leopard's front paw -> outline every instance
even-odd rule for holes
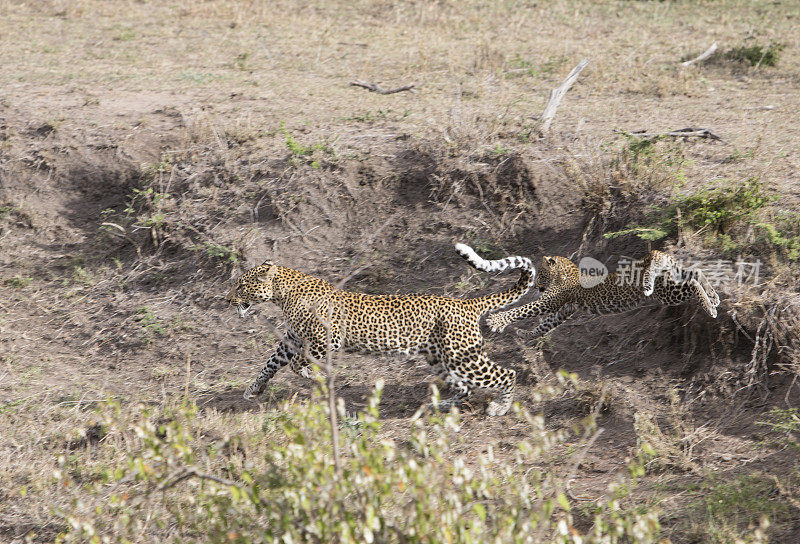
[[[509,320],[501,313],[488,316],[487,320],[487,324],[490,328],[492,332],[501,332],[510,324],[510,320]]]
[[[492,416],[501,416],[505,415],[508,411],[510,407],[510,401],[505,404],[500,403],[496,401],[492,400],[488,405],[486,409],[486,415],[491,417]]]
[[[248,401],[253,400],[257,400],[257,399],[263,391],[264,387],[257,384],[252,384],[244,391],[243,398]]]

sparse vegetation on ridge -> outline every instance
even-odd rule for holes
[[[799,216],[796,212],[772,211],[767,206],[779,197],[768,195],[758,178],[751,178],[743,182],[721,180],[710,187],[697,190],[690,194],[673,198],[671,203],[647,212],[644,225],[631,225],[623,230],[603,234],[607,239],[632,234],[644,240],[655,241],[684,232],[690,235],[703,237],[707,246],[716,247],[728,254],[765,250],[776,252],[781,258],[796,262],[800,256]]]

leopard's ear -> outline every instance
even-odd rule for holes
[[[547,264],[551,266],[555,265],[556,263],[555,259],[554,258],[549,256],[545,256],[544,259]]]
[[[256,276],[259,281],[264,282],[270,281],[277,273],[278,267],[270,263],[266,263],[260,266],[264,269],[259,272]]]

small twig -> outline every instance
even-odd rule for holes
[[[156,489],[159,491],[163,491],[172,487],[184,480],[191,477],[196,477],[202,479],[213,481],[220,484],[230,486],[238,486],[237,482],[198,471],[195,467],[190,467],[180,472],[172,475]]]
[[[364,88],[370,91],[385,95],[411,90],[415,88],[415,84],[411,84],[399,87],[392,89],[384,89],[379,86],[375,84],[370,83],[358,80],[350,82],[350,86],[355,86]]]
[[[191,354],[187,354],[186,365],[186,372],[185,393],[184,399],[187,403],[189,399],[189,390],[191,378]]]
[[[329,413],[332,438],[332,442],[334,465],[338,476],[341,477],[342,471],[339,448],[339,433],[336,408],[336,403],[333,362],[332,354],[333,350],[332,341],[332,316],[334,303],[332,301],[328,306],[328,321],[324,325],[326,332],[326,354],[325,358],[327,379]]]
[[[583,59],[578,64],[569,74],[565,80],[556,88],[551,91],[550,97],[541,117],[542,124],[539,131],[543,134],[548,132],[553,119],[559,106],[567,91],[572,87],[581,71],[589,64],[589,59]]]
[[[697,57],[691,60],[686,61],[681,63],[681,66],[689,66],[696,63],[701,62],[707,59],[713,55],[717,49],[718,45],[715,41],[706,51]]]
[[[649,133],[643,130],[630,132],[615,129],[613,132],[615,133],[635,136],[642,139],[648,139],[664,137],[683,138],[695,137],[721,141],[723,139],[709,129],[703,128],[689,127],[662,133]]]
[[[729,310],[728,313],[737,328],[744,336],[750,340],[750,342],[755,344],[755,340],[748,334],[739,322],[737,318],[737,314],[735,310]]]
[[[96,399],[86,400],[84,399],[67,401],[63,401],[55,404],[55,406],[72,406],[81,407],[86,406],[92,404],[103,403],[108,401],[108,399]]]
[[[343,45],[359,47],[365,48],[369,46],[368,45],[367,43],[347,42],[340,42],[342,41],[336,43],[339,45]]]
[[[591,436],[584,446],[583,450],[579,454],[575,456],[568,472],[567,481],[571,480],[575,477],[578,467],[585,458],[589,451],[589,450],[600,435],[605,431],[603,427],[597,429],[595,433]]]
[[[334,306],[338,306],[342,327],[348,320],[340,314],[346,310],[333,295],[340,293],[348,281],[362,270],[372,265],[368,263],[347,274],[334,288],[334,292],[327,297],[327,320],[320,319],[325,330],[326,334],[325,368],[327,381],[329,416],[331,431],[334,465],[337,475],[341,477],[342,471],[339,448],[339,428],[337,418],[337,412],[335,390],[333,357],[332,328]],[[397,216],[399,211],[391,216],[371,234],[367,241],[368,246],[372,244],[377,237]],[[306,353],[306,357],[321,366],[320,362],[314,359],[310,353]],[[346,336],[346,331],[342,330],[341,334]]]
[[[126,229],[119,225],[115,223],[107,222],[102,222],[101,226],[111,227],[116,229],[121,233],[117,234],[116,232],[110,230],[106,231],[114,235],[123,237],[126,240],[133,245],[137,253],[138,258],[141,259],[142,255],[141,249],[138,243],[127,233]]]

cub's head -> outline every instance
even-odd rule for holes
[[[542,291],[547,289],[554,284],[560,284],[570,283],[570,278],[577,281],[578,275],[578,270],[575,264],[568,259],[558,256],[543,256],[541,264],[536,279],[534,287]]]
[[[239,277],[226,298],[230,304],[236,306],[240,317],[245,317],[250,309],[251,304],[256,303],[270,301],[273,297],[273,280],[278,271],[278,267],[269,262],[265,262],[262,264],[252,268]]]

